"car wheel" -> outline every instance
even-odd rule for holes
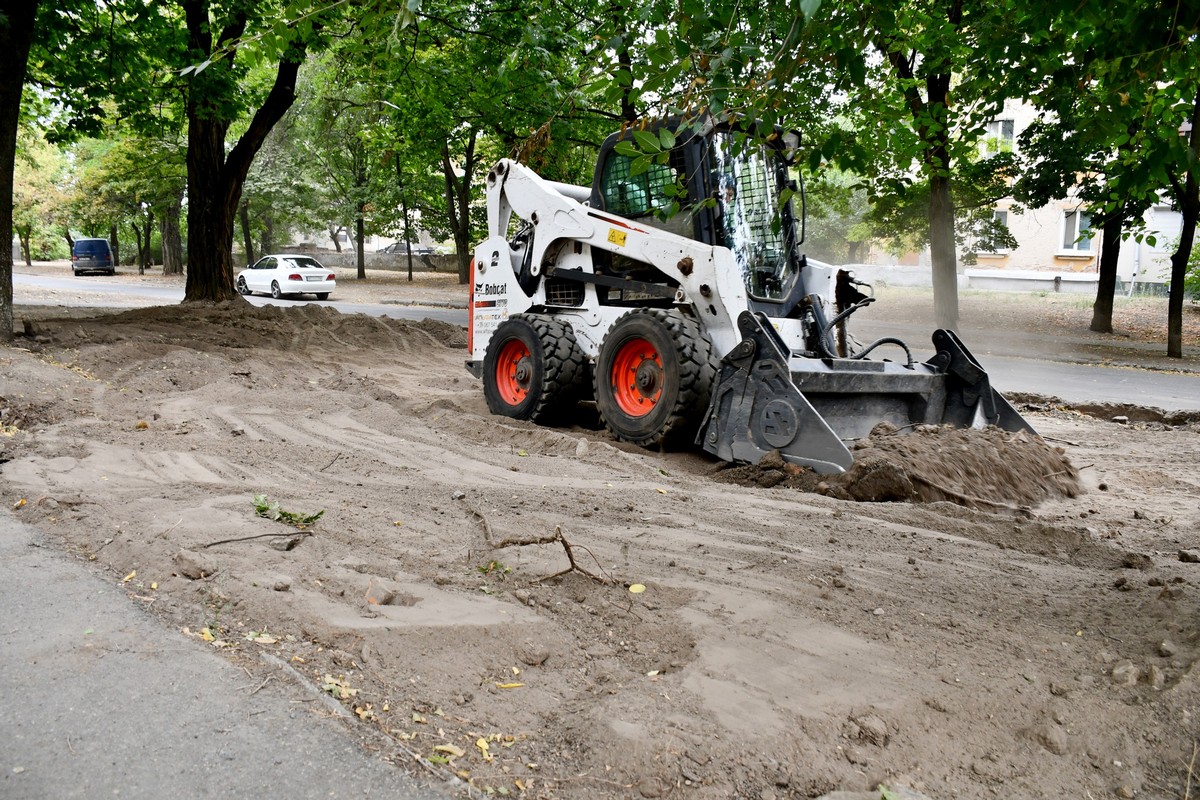
[[[246,296],[252,293],[247,284],[244,277],[238,277],[236,284],[236,289],[239,294]]]
[[[278,283],[273,281],[271,287],[271,294],[273,298],[278,299],[282,298],[283,294],[281,291]]]
[[[318,301],[323,301],[328,299],[331,293],[316,293],[315,296]]]

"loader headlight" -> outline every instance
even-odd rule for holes
[[[784,154],[787,161],[791,163],[800,147],[801,141],[801,136],[799,131],[791,130],[782,135],[782,142],[784,146]]]

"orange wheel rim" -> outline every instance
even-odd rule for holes
[[[654,345],[642,338],[632,338],[622,344],[615,355],[610,377],[614,398],[621,411],[631,417],[642,417],[650,413],[656,406],[662,396],[663,369],[661,356]]]
[[[516,406],[523,402],[528,395],[532,377],[532,363],[530,349],[517,338],[505,342],[502,346],[496,363],[495,374],[495,383],[501,399],[510,406]]]

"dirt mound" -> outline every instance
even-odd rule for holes
[[[991,427],[980,430],[921,425],[909,433],[883,422],[865,439],[854,445],[855,464],[843,475],[823,476],[784,462],[778,451],[767,455],[758,464],[723,469],[714,476],[724,482],[770,487],[780,485],[825,494],[842,499],[869,502],[928,502],[949,501],[974,508],[1018,510],[1055,497],[1076,497],[1082,490],[1077,472],[1061,448],[1053,447],[1039,437],[1022,432],[1012,433]]]
[[[266,306],[257,307],[240,300],[218,303],[198,303],[134,309],[120,313],[79,319],[55,319],[36,324],[31,332],[35,345],[55,344],[76,347],[84,345],[108,344],[135,339],[156,344],[188,348],[203,352],[223,348],[281,351],[303,351],[344,345],[353,348],[387,349],[403,345],[402,340],[412,340],[412,344],[466,348],[466,332],[461,327],[429,319],[417,322],[356,314],[343,314],[335,309],[314,304],[289,307]]]

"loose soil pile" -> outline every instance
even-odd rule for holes
[[[1183,797],[1192,791],[1200,693],[1200,566],[1179,556],[1200,547],[1200,439],[1195,426],[1117,425],[1059,408],[1029,415],[1034,427],[1066,449],[994,431],[876,434],[857,451],[860,476],[825,481],[824,493],[799,491],[787,469],[769,464],[739,469],[783,475],[768,488],[697,453],[653,453],[612,442],[584,413],[572,427],[544,428],[488,415],[480,386],[464,369],[464,333],[450,326],[341,315],[321,307],[252,309],[241,303],[139,310],[95,318],[43,319],[0,356],[0,450],[6,504],[119,581],[162,620],[264,677],[272,675],[336,700],[349,728],[398,765],[470,783],[478,791],[529,797],[816,797],[828,792],[902,784],[931,797]],[[259,494],[293,515],[324,514],[302,530],[255,512]],[[889,493],[925,502],[851,502],[843,496],[885,500]],[[869,489],[878,474],[911,490]]]
[[[968,429],[922,425],[909,434],[888,423],[879,423],[867,438],[853,444],[854,464],[844,475],[824,476],[785,463],[777,451],[769,454],[756,465],[720,466],[714,476],[720,481],[768,487],[782,485],[848,500],[871,502],[954,502],[973,508],[1028,512],[1028,507],[1051,498],[1072,498],[1082,492],[1078,473],[1061,447],[1053,447],[1039,437],[1024,431],[1008,432],[996,428]]]

